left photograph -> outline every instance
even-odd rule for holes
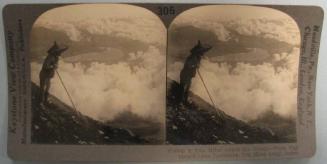
[[[46,11],[35,21],[30,34],[30,56],[31,76],[32,108],[31,141],[35,144],[101,145],[106,144],[124,145],[147,144],[165,144],[165,105],[166,81],[162,80],[166,78],[166,28],[158,17],[147,9],[131,5],[117,4],[81,4],[79,5],[70,5],[59,7]]]

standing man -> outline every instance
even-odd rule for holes
[[[180,79],[181,95],[181,99],[182,103],[187,104],[188,104],[188,97],[189,91],[191,84],[192,78],[195,77],[197,69],[199,68],[200,62],[203,55],[213,47],[209,46],[203,46],[200,41],[199,39],[197,45],[192,48],[190,52],[191,52],[191,56],[190,54],[185,61],[184,66],[181,72],[180,73]]]
[[[39,74],[40,86],[40,104],[45,104],[47,101],[49,92],[48,94],[48,92],[50,88],[50,81],[54,76],[56,70],[58,66],[58,62],[59,58],[63,52],[67,50],[68,48],[67,46],[63,48],[60,48],[55,41],[53,45],[47,52],[48,52],[48,56],[45,59],[43,63],[42,69]]]

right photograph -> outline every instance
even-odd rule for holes
[[[292,17],[278,10],[266,7],[238,5],[211,5],[195,7],[185,11],[176,17],[169,27],[168,32],[167,71],[166,144],[178,145],[199,144],[249,144],[272,143],[296,143],[296,139],[297,106],[298,72],[300,49],[300,30]]]

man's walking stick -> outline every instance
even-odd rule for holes
[[[218,112],[217,107],[213,100],[207,87],[199,70],[197,69],[196,69],[201,81],[202,81],[202,83],[206,91],[206,92],[208,95],[212,104],[216,111],[218,115],[222,115]]]
[[[57,74],[62,85],[66,92],[66,94],[67,94],[70,101],[76,113],[77,111],[77,109],[72,99],[72,98],[67,89],[59,73],[57,70],[55,70],[56,74]]]

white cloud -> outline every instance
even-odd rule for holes
[[[280,11],[274,9],[262,7],[248,6],[226,5],[217,6],[213,5],[206,6],[196,7],[192,9],[185,11],[173,20],[173,24],[179,26],[188,25],[214,32],[218,40],[223,41],[227,41],[232,38],[231,34],[231,30],[235,31],[239,34],[244,35],[261,37],[266,38],[277,39],[275,40],[286,42],[293,45],[300,45],[300,33],[298,27],[296,23],[291,17],[284,13]]]
[[[300,35],[299,30],[297,26],[294,21],[289,18],[279,19],[277,20],[265,18],[262,18],[258,19],[238,19],[227,22],[227,27],[236,30],[239,34],[251,36],[257,36],[265,38],[275,39],[281,41],[294,45],[299,45],[300,43]]]
[[[60,61],[58,70],[78,109],[82,113],[90,116],[95,119],[112,119],[120,112],[129,110],[134,113],[140,116],[154,118],[161,122],[164,122],[165,102],[165,81],[161,80],[165,78],[165,55],[156,48],[151,46],[146,52],[139,52],[135,54],[131,53],[129,59],[125,62],[121,62],[109,65],[101,63],[94,62],[88,67],[80,63],[76,64],[67,63],[62,60]],[[50,93],[69,105],[71,104],[64,90],[59,81],[58,77],[54,77],[51,82],[51,86]],[[38,84],[38,74],[42,66],[37,63],[31,63],[32,73],[32,81]]]
[[[125,19],[106,18],[102,18],[86,19],[75,21],[57,21],[45,20],[41,17],[35,22],[35,27],[42,27],[66,33],[69,38],[74,41],[80,41],[84,39],[87,40],[88,38],[83,34],[84,30],[91,34],[98,35],[108,35],[126,38],[128,39],[141,41],[145,43],[154,44],[160,44],[164,43],[165,38],[166,30],[162,23],[157,21],[156,19],[135,17],[132,19],[125,20]]]
[[[72,24],[63,22],[58,22],[46,21],[38,20],[35,25],[35,27],[43,27],[56,31],[61,31],[65,33],[72,41],[80,41],[82,39],[82,35],[80,30]]]
[[[231,39],[230,33],[225,27],[221,21],[212,21],[200,19],[179,19],[179,17],[178,17],[172,22],[174,25],[181,26],[185,26],[190,25],[204,30],[211,31],[215,33],[218,40],[223,41],[227,41],[230,39]]]
[[[217,63],[211,62],[204,58],[201,63],[200,71],[211,94],[215,102],[221,110],[237,118],[244,120],[250,120],[255,118],[259,115],[268,110],[272,110],[275,112],[284,116],[296,116],[297,108],[297,81],[299,54],[299,48],[294,48],[290,54],[276,54],[275,61],[279,61],[284,62],[284,65],[277,68],[270,63],[264,63],[260,65],[254,65],[243,63],[239,63],[234,67],[226,63]],[[204,88],[202,83],[197,75],[192,82],[191,90],[198,95],[210,103],[210,100]],[[175,80],[179,81],[179,73],[183,65],[182,63],[177,62],[169,66],[168,77]]]

